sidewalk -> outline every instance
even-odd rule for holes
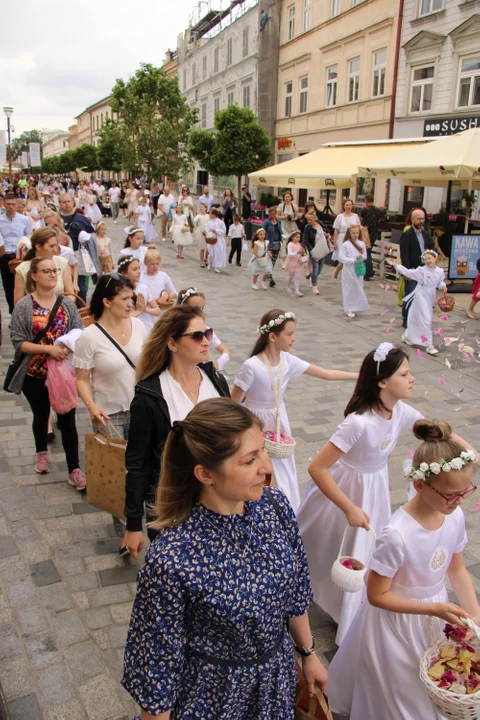
[[[121,560],[116,554],[118,542],[109,516],[87,505],[84,496],[66,483],[66,467],[58,435],[51,452],[51,474],[41,477],[33,472],[34,445],[31,430],[31,416],[23,397],[0,393],[0,677],[12,720],[132,720],[135,705],[119,685],[124,645],[139,565],[131,559]],[[178,290],[193,285],[205,292],[207,320],[233,354],[226,370],[230,383],[254,344],[261,314],[274,306],[297,313],[298,327],[295,354],[316,364],[356,371],[365,353],[386,339],[398,343],[402,335],[400,313],[394,293],[382,289],[376,281],[365,285],[372,309],[351,321],[345,317],[341,308],[341,282],[332,282],[332,269],[326,267],[319,279],[320,297],[312,296],[303,280],[304,299],[291,297],[283,290],[287,279],[278,268],[276,289],[254,293],[246,268],[249,257],[245,252],[242,270],[229,266],[221,276],[199,269],[196,248],[187,248],[187,260],[177,261],[171,243],[159,243],[164,262],[162,269],[170,274]],[[410,355],[416,381],[412,404],[430,416],[449,420],[460,435],[480,445],[480,360],[475,331],[480,341],[480,322],[467,321],[463,311],[456,310],[442,323],[437,312],[434,327],[442,327],[445,336],[461,335],[477,354],[469,362],[451,346],[435,357]],[[298,449],[296,456],[302,490],[306,486],[308,461],[327,440],[340,421],[353,384],[327,383],[304,376],[291,383],[285,399]],[[402,461],[414,444],[412,434],[405,433],[390,460],[392,500],[395,508],[405,499]],[[466,555],[476,586],[480,590],[480,530],[473,511],[480,494],[466,502],[470,543]],[[312,617],[321,658],[327,663],[335,652],[335,631],[330,620],[314,607]],[[8,334],[9,319],[2,295],[3,344],[0,350],[0,373],[2,377],[13,353]],[[123,221],[116,225],[107,221],[117,254],[124,242]],[[80,441],[91,428],[85,409],[77,412]],[[437,346],[441,336],[434,335]]]

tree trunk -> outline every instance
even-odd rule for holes
[[[237,201],[238,205],[237,212],[241,217],[241,186],[241,182],[242,176],[240,175],[238,176],[237,177]]]

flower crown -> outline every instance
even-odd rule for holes
[[[117,269],[119,269],[125,265],[126,265],[137,259],[132,255],[128,255],[123,257],[119,260],[119,261],[117,265]]]
[[[377,348],[372,359],[377,362],[377,376],[379,373],[380,367],[380,363],[384,361],[391,350],[395,349],[395,347],[392,343],[388,342],[382,342]]]
[[[434,255],[432,256],[438,257],[438,253],[435,250],[431,249],[426,249],[422,254],[422,259],[425,255],[429,254]]]
[[[190,297],[195,296],[198,294],[198,290],[196,288],[192,287],[187,289],[182,299],[180,304],[183,305]]]
[[[433,462],[429,464],[425,462],[421,463],[418,467],[409,466],[404,469],[405,477],[409,479],[426,481],[432,475],[437,475],[441,472],[449,472],[452,470],[461,470],[465,465],[477,462],[477,456],[471,449],[460,452],[460,456],[449,460],[441,460],[438,462]]]
[[[262,335],[270,332],[275,326],[279,326],[288,320],[292,320],[295,321],[296,317],[293,312],[287,312],[283,313],[276,318],[271,320],[266,324],[257,328],[257,331]]]

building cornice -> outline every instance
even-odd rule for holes
[[[374,32],[393,25],[394,20],[393,16],[388,18],[385,18],[378,22],[358,30],[335,41],[321,46],[319,49],[323,51],[327,51],[343,45],[347,42],[351,42],[356,37],[361,37],[367,32]]]
[[[292,66],[307,60],[311,60],[312,55],[311,51],[310,53],[304,53],[304,54],[300,56],[290,60],[284,63],[279,64],[279,68],[283,69],[287,69]]]

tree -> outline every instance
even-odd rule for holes
[[[109,118],[98,132],[99,139],[99,143],[97,147],[97,157],[99,166],[103,170],[118,172],[123,168],[134,169],[137,167],[136,160],[134,155],[129,155],[131,148],[124,126]]]
[[[215,132],[200,129],[196,129],[191,132],[189,145],[190,153],[208,173],[218,175],[235,175],[237,179],[237,197],[240,197],[241,180],[242,176],[266,166],[271,156],[271,138],[261,125],[257,122],[254,112],[249,108],[241,108],[235,104],[229,107],[216,113],[214,122]]]
[[[161,70],[150,64],[142,63],[139,70],[126,82],[119,78],[112,91],[111,102],[112,111],[119,115],[112,128],[109,138],[113,138],[122,157],[123,169],[134,170],[144,169],[151,178],[160,179],[165,175],[177,179],[191,167],[191,160],[188,150],[188,138],[197,118],[197,111],[190,108],[180,91],[177,78],[167,78],[162,75]]]
[[[41,131],[34,129],[35,130],[26,131],[19,136],[20,137],[12,139],[11,148],[12,158],[18,157],[21,153],[29,150],[28,146],[30,142],[40,143],[40,151],[42,156],[43,145]]]
[[[93,170],[100,169],[99,167],[96,148],[92,145],[85,143],[82,144],[72,151],[75,168],[85,170],[88,172],[92,172]]]

